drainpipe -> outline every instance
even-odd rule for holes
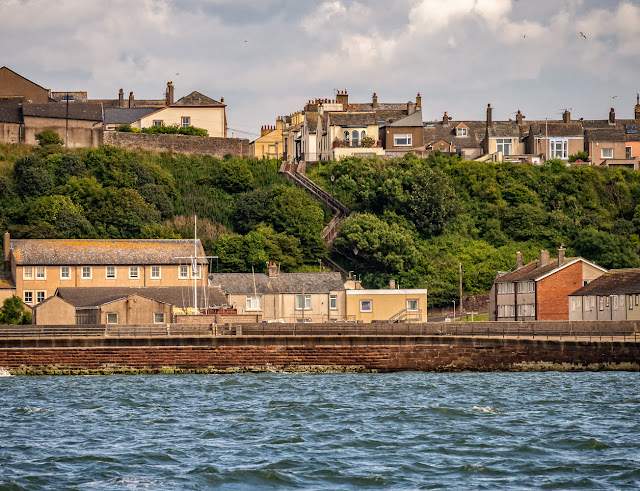
[[[517,282],[515,281],[513,282],[514,286],[514,317],[515,321],[518,321],[518,317],[517,308],[518,304],[517,299]]]

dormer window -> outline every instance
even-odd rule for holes
[[[461,137],[466,137],[467,135],[467,128],[462,127],[458,127],[456,130],[456,136]]]

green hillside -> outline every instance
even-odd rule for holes
[[[581,255],[608,268],[639,266],[640,198],[640,172],[579,167],[568,168],[556,161],[540,167],[518,164],[476,163],[438,155],[425,160],[409,156],[401,159],[381,160],[347,159],[308,169],[308,176],[358,213],[344,224],[331,255],[338,263],[362,276],[365,286],[383,286],[394,277],[402,287],[429,287],[431,305],[445,304],[458,296],[458,263],[462,261],[464,293],[478,293],[488,290],[497,271],[512,268],[517,250],[523,251],[526,261],[536,258],[540,248],[555,250],[564,242],[568,255]],[[278,161],[197,156],[143,151],[127,151],[110,147],[65,151],[59,146],[33,148],[20,145],[0,145],[0,226],[17,238],[168,238],[193,236],[193,214],[198,215],[198,234],[209,254],[218,255],[218,271],[264,271],[267,260],[281,263],[283,271],[317,271],[319,259],[329,254],[319,235],[332,216],[330,212],[278,174]]]

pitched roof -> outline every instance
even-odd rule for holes
[[[95,307],[133,295],[137,295],[178,307],[185,308],[194,306],[194,290],[190,287],[71,287],[59,287],[56,295],[75,307]],[[211,287],[206,289],[206,297],[203,288],[198,288],[198,305],[210,307],[227,305],[227,300],[219,288]]]
[[[343,127],[356,126],[360,127],[378,124],[377,123],[374,112],[331,112],[329,115],[330,124]]]
[[[479,121],[459,121],[461,122],[450,121],[448,125],[443,125],[442,122],[428,122],[424,129],[424,135],[425,142],[435,142],[441,140],[451,143],[458,148],[477,148],[481,146],[486,128],[485,122]],[[458,136],[454,128],[460,124],[463,124],[468,127],[467,136]]]
[[[571,122],[567,123],[557,122],[551,123],[535,123],[530,125],[530,135],[541,138],[549,137],[582,136],[584,135],[582,124],[579,122]]]
[[[6,100],[0,100],[0,122],[5,123],[15,123],[19,124],[23,122],[21,106],[20,99],[8,99]]]
[[[295,293],[299,294],[306,293],[310,294],[344,290],[344,286],[340,273],[281,273],[276,277],[270,277],[266,274],[236,273],[209,274],[209,284],[213,286],[220,286],[222,290],[229,294],[253,294],[255,281],[255,291],[260,294]]]
[[[396,127],[423,127],[422,115],[421,111],[417,111],[412,114],[387,124],[387,126]]]
[[[570,295],[572,296],[602,295],[619,294],[635,294],[640,293],[640,269],[629,269],[611,270],[597,278]]]
[[[88,239],[11,239],[10,244],[11,251],[18,265],[140,265],[185,264],[187,260],[177,257],[191,257],[194,253],[194,241],[187,239],[158,239],[154,240],[138,239],[120,240]],[[204,251],[198,238],[197,243],[197,256],[204,256]]]
[[[519,126],[516,122],[508,121],[495,121],[488,128],[488,135],[490,138],[515,137],[521,137],[521,130]]]
[[[204,95],[194,90],[193,92],[183,97],[174,103],[173,106],[226,106],[222,103]]]
[[[157,108],[150,108],[104,108],[104,122],[107,124],[130,124],[135,122],[145,116],[154,112]]]
[[[497,283],[508,282],[532,280],[536,281],[542,277],[554,272],[576,261],[587,261],[580,257],[565,257],[563,262],[559,267],[557,258],[550,258],[548,263],[539,267],[540,260],[537,259],[512,272],[508,273],[495,280]]]
[[[585,129],[585,138],[590,141],[626,141],[626,136],[623,127],[611,126],[612,127],[592,128]]]
[[[315,133],[317,129],[318,119],[318,113],[316,112],[308,112],[306,113],[305,114],[305,120],[307,124],[308,131],[311,133]]]
[[[0,289],[12,289],[16,288],[14,283],[10,272],[2,270],[0,270]]]
[[[9,68],[5,66],[0,67],[0,71],[5,70],[10,72],[15,75],[32,84],[43,90],[47,91],[49,90],[32,81],[14,71]]]
[[[23,104],[23,116],[62,119],[67,119],[67,107],[68,109],[68,118],[74,120],[102,121],[103,117],[101,104],[91,103],[88,102],[68,104],[64,103],[55,103],[27,103]]]

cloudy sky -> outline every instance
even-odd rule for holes
[[[163,98],[167,80],[174,81],[177,99],[195,89],[215,99],[226,98],[230,133],[253,139],[262,124],[273,124],[276,117],[299,109],[311,98],[334,98],[335,89],[348,89],[350,101],[365,102],[377,91],[379,102],[406,102],[422,92],[424,120],[440,119],[444,110],[455,119],[483,119],[487,102],[494,107],[494,119],[509,119],[519,108],[528,119],[559,119],[564,108],[570,108],[574,118],[606,118],[609,107],[615,107],[618,118],[631,118],[640,84],[640,0],[253,0],[0,0],[0,65],[5,65],[42,86],[56,91],[86,90],[90,98],[116,98],[119,87],[135,93],[136,98]]]

